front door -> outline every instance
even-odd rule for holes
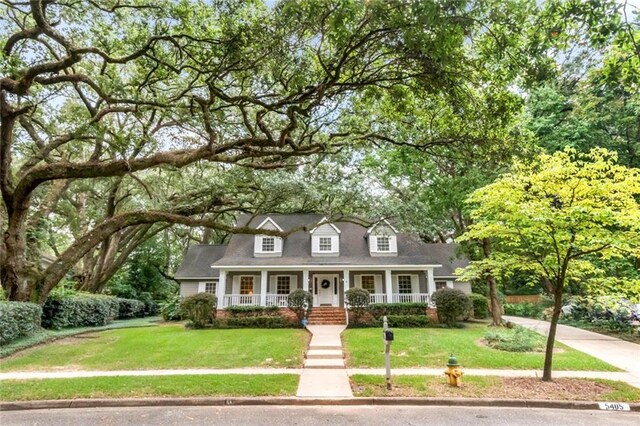
[[[334,274],[316,274],[314,277],[314,289],[317,290],[314,299],[314,306],[337,306],[337,291],[338,275]]]

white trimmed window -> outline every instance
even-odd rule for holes
[[[245,295],[249,295],[253,294],[253,276],[243,276],[241,277],[240,278],[240,294]]]
[[[437,290],[448,287],[446,281],[435,281],[436,289]]]
[[[411,276],[409,275],[399,275],[398,278],[398,293],[403,294],[411,294],[412,292],[412,283]]]
[[[204,291],[207,293],[210,293],[215,294],[216,292],[217,283],[215,282],[206,282]]]
[[[332,238],[330,237],[319,237],[319,251],[322,252],[331,252],[332,250]]]
[[[262,239],[262,252],[274,252],[275,250],[275,237],[269,236],[263,236]]]
[[[291,277],[289,276],[277,276],[276,286],[277,294],[280,295],[287,295],[290,293],[291,283]]]
[[[362,276],[361,277],[361,285],[362,289],[366,290],[371,293],[375,293],[375,277],[372,275],[364,275]]]
[[[390,251],[390,237],[388,236],[377,236],[376,241],[377,247],[377,251],[382,252],[386,252]]]

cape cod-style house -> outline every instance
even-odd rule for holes
[[[235,305],[287,306],[287,295],[298,287],[313,293],[313,306],[345,307],[345,291],[356,286],[370,291],[371,303],[407,302],[429,302],[431,294],[441,287],[459,288],[466,293],[471,293],[470,283],[457,281],[454,270],[467,264],[467,259],[457,256],[455,244],[428,244],[411,235],[400,233],[389,222],[382,220],[368,228],[352,222],[328,222],[322,215],[303,214],[240,216],[237,226],[247,226],[260,230],[296,231],[284,238],[258,234],[233,234],[228,245],[196,245],[189,247],[182,264],[175,275],[180,282],[180,293],[183,297],[202,292],[211,292],[218,296],[218,310]]]

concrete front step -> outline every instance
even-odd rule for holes
[[[315,345],[311,344],[309,347],[309,350],[337,350],[342,351],[342,346],[321,345]]]
[[[343,359],[343,354],[342,350],[328,349],[329,350],[315,349],[310,349],[306,355],[307,359]]]
[[[323,368],[330,369],[341,368],[345,368],[344,363],[342,358],[338,359],[306,359],[304,364],[304,368],[319,368],[319,369]]]

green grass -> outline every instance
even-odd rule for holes
[[[480,344],[487,329],[483,324],[471,324],[462,329],[427,328],[395,329],[395,339],[391,347],[391,367],[444,367],[450,354],[455,354],[461,366],[470,368],[505,369],[543,369],[544,353],[511,353],[490,348]],[[343,337],[347,352],[347,362],[349,367],[384,367],[383,346],[380,329],[366,329],[349,329],[344,332]],[[560,370],[621,371],[611,365],[556,342],[555,347],[562,351],[554,354],[553,369]]]
[[[157,326],[156,322],[162,319],[157,315],[156,317],[151,317],[122,320],[116,320],[104,326],[94,327],[82,327],[57,330],[42,329],[34,334],[17,339],[14,341],[0,347],[0,358],[4,358],[24,349],[70,336],[87,333],[88,332],[101,331],[113,329],[140,327],[150,327]]]
[[[304,330],[274,329],[195,330],[172,324],[158,327],[121,329],[83,335],[58,341],[47,345],[30,349],[0,361],[0,371],[92,370],[125,370],[148,369],[269,367],[298,367],[302,365],[304,351],[309,336]]]
[[[448,386],[446,377],[424,376],[392,376],[392,390],[387,390],[384,376],[376,375],[354,375],[350,378],[355,397],[384,397],[403,396],[426,397],[507,398],[534,399],[587,400],[630,402],[640,402],[640,390],[624,382],[596,379],[557,379],[550,383],[543,382],[537,378],[506,378],[491,376],[463,376],[461,388]],[[598,389],[598,395],[592,392],[594,387]],[[583,388],[591,388],[586,393],[582,393]],[[518,388],[518,392],[513,391]]]
[[[129,376],[62,379],[25,380],[3,381],[0,387],[0,401],[11,401],[90,398],[113,398],[176,397],[235,396],[294,396],[297,390],[299,375],[279,374],[277,375],[201,375],[179,376]]]

